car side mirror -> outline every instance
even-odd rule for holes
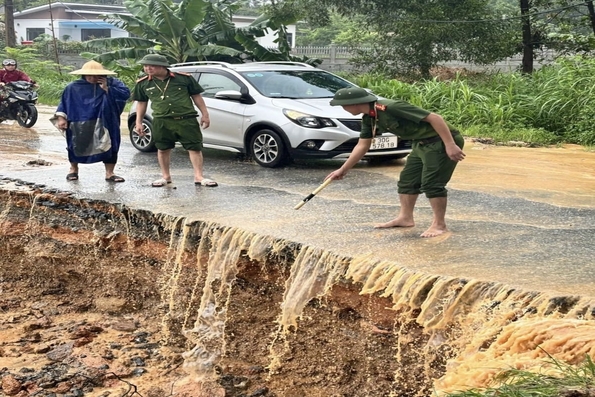
[[[241,92],[233,90],[224,90],[216,93],[214,97],[217,99],[226,99],[237,100],[239,101],[242,97],[243,96]]]
[[[217,99],[229,100],[233,100],[238,101],[245,104],[252,104],[256,103],[253,97],[249,95],[248,89],[242,86],[241,91],[231,90],[225,90],[217,92],[214,97]]]

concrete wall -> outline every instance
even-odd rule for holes
[[[353,66],[349,62],[352,55],[349,49],[345,47],[323,46],[295,47],[292,52],[293,55],[302,56],[307,56],[311,58],[318,58],[324,61],[318,68],[333,72],[349,71],[353,70]],[[460,62],[449,62],[439,65],[451,68],[463,68],[473,71],[491,71],[510,72],[518,70],[522,63],[522,55],[515,56],[490,65],[478,65]],[[79,68],[87,61],[76,54],[68,53],[60,53],[60,63],[66,65],[71,65]],[[550,52],[548,53],[540,54],[543,59],[535,62],[534,67],[538,68],[543,65],[550,63],[554,58],[554,54]],[[267,47],[272,48],[272,46]]]
[[[291,54],[302,56],[307,56],[311,58],[318,58],[324,61],[318,68],[334,72],[353,70],[353,66],[348,62],[352,56],[351,48],[345,47],[340,47],[339,46],[313,46],[295,47]],[[442,66],[453,68],[464,68],[473,71],[491,71],[510,72],[518,70],[521,66],[522,62],[522,54],[488,65],[480,65],[455,61],[439,64]],[[550,51],[539,54],[539,59],[535,61],[534,66],[536,68],[552,62],[555,54]]]

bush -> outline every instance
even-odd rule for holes
[[[595,145],[595,131],[592,127],[592,116],[595,112],[595,60],[583,57],[560,58],[554,65],[541,68],[529,76],[518,73],[497,73],[469,78],[458,74],[451,80],[439,82],[438,78],[410,83],[372,74],[353,77],[352,81],[363,87],[370,89],[380,96],[388,98],[399,98],[431,111],[441,114],[450,124],[464,131],[468,130],[474,134],[481,133],[497,140],[521,140],[532,143],[547,144],[563,142],[590,145]]]

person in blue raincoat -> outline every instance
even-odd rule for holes
[[[114,173],[121,141],[120,119],[126,103],[130,96],[130,91],[124,83],[115,77],[109,77],[117,73],[106,69],[99,63],[95,61],[89,61],[80,69],[69,73],[82,77],[68,84],[62,94],[60,102],[52,121],[56,127],[64,132],[66,138],[70,169],[66,177],[68,181],[79,180],[79,163],[85,164],[103,162],[105,166],[105,181],[110,182],[125,182],[124,178]]]

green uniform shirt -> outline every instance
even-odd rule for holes
[[[380,135],[385,132],[393,133],[403,139],[410,140],[416,140],[429,138],[439,136],[429,123],[421,121],[428,116],[430,112],[401,100],[378,100],[375,104],[374,109],[376,113],[376,118],[365,114],[362,119],[362,129],[360,134],[360,138],[369,139],[373,137],[372,131],[374,123],[377,123],[376,132],[376,136]]]
[[[204,90],[191,75],[169,71],[169,76],[163,81],[159,79],[147,76],[137,81],[132,94],[132,99],[137,101],[144,102],[151,100],[152,116],[160,118],[171,117],[196,116],[197,112],[195,108],[191,96],[202,93]]]

